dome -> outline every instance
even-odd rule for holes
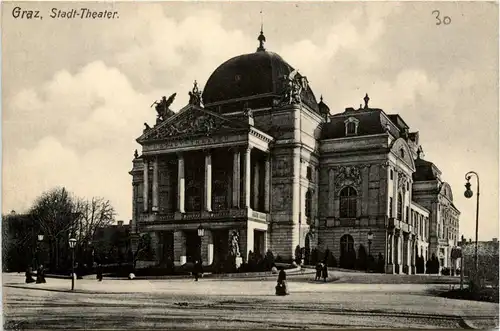
[[[256,52],[237,56],[230,59],[219,66],[212,74],[205,85],[202,97],[206,108],[218,107],[214,109],[224,113],[241,110],[244,107],[254,108],[272,107],[274,99],[278,98],[283,88],[283,77],[295,70],[282,57],[275,53],[266,51],[263,46],[264,38],[262,32],[259,38],[260,46]],[[314,110],[319,113],[318,105],[311,89],[308,85],[307,88],[302,91],[301,96],[302,101]]]
[[[325,116],[328,116],[330,114],[330,110],[328,106],[323,102],[323,98],[321,95],[320,99],[320,103],[319,101],[318,106],[319,112]]]

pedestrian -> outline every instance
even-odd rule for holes
[[[37,271],[37,274],[36,283],[46,283],[45,276],[44,272],[45,273],[43,265],[40,265]]]
[[[316,269],[316,274],[315,279],[316,281],[321,279],[321,275],[323,267],[322,263],[320,261],[318,264],[317,262]]]
[[[328,277],[328,267],[327,263],[325,263],[323,264],[322,273],[322,277],[324,280],[325,283]]]
[[[288,291],[286,279],[286,273],[283,267],[280,267],[280,271],[278,275],[277,284],[275,289],[276,291],[276,295],[283,296],[283,295],[287,295],[289,294]]]
[[[202,263],[200,259],[200,261],[196,260],[194,265],[193,274],[195,278],[195,281],[199,281],[198,280],[200,276],[203,272]]]
[[[28,267],[25,274],[26,279],[25,282],[27,283],[31,283],[35,282],[35,279],[33,279],[33,272],[31,267]]]
[[[102,266],[100,263],[97,266],[97,279],[98,281],[102,281],[103,277]]]

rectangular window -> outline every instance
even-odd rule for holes
[[[390,179],[393,180],[393,171],[391,168],[390,173]]]
[[[312,179],[312,169],[309,165],[307,168],[306,178],[311,181]]]

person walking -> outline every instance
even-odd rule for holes
[[[99,263],[97,266],[97,279],[98,281],[102,281],[103,277],[102,265]]]
[[[328,277],[328,267],[327,263],[325,263],[323,264],[322,273],[322,277],[324,281],[325,283]]]
[[[40,265],[37,271],[37,274],[36,283],[46,283],[45,277],[44,273],[45,273],[43,265]]]
[[[320,262],[318,262],[316,266],[316,272],[315,281],[319,280],[321,279],[321,275],[323,267],[322,263]]]
[[[25,274],[26,279],[25,280],[26,283],[31,283],[35,282],[35,279],[33,279],[33,272],[31,267],[28,267]]]
[[[201,259],[200,261],[196,260],[194,267],[193,274],[195,278],[195,281],[198,281],[200,275],[203,273],[202,264]]]
[[[289,294],[288,291],[286,279],[286,273],[283,267],[280,267],[280,271],[278,275],[277,283],[276,288],[276,295],[283,296],[283,295],[287,295]]]

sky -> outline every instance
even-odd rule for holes
[[[492,2],[328,2],[316,3],[294,2],[230,2],[96,3],[92,2],[54,3],[24,2],[16,4],[2,2],[2,101],[3,175],[2,213],[26,211],[42,192],[56,186],[62,186],[82,197],[100,196],[110,200],[118,213],[117,218],[129,221],[132,213],[131,169],[134,150],[141,147],[134,141],[142,132],[144,122],[155,123],[155,110],[149,106],[163,95],[178,94],[171,108],[178,110],[186,104],[193,81],[197,80],[201,89],[212,72],[227,59],[241,54],[254,52],[258,46],[257,37],[263,20],[267,49],[277,53],[307,77],[318,100],[321,94],[333,113],[340,113],[347,107],[359,107],[366,92],[370,97],[370,106],[401,115],[412,131],[418,131],[426,159],[435,163],[443,173],[442,177],[453,189],[454,203],[460,211],[460,233],[474,239],[476,200],[464,198],[465,173],[473,169],[479,174],[481,187],[479,240],[488,240],[498,236],[499,141],[498,126],[498,5]],[[83,8],[118,11],[118,17],[110,20],[50,19],[51,11]],[[23,10],[38,10],[43,19],[27,20],[13,17],[12,11],[17,5]],[[476,194],[476,181],[472,179],[472,188]]]

